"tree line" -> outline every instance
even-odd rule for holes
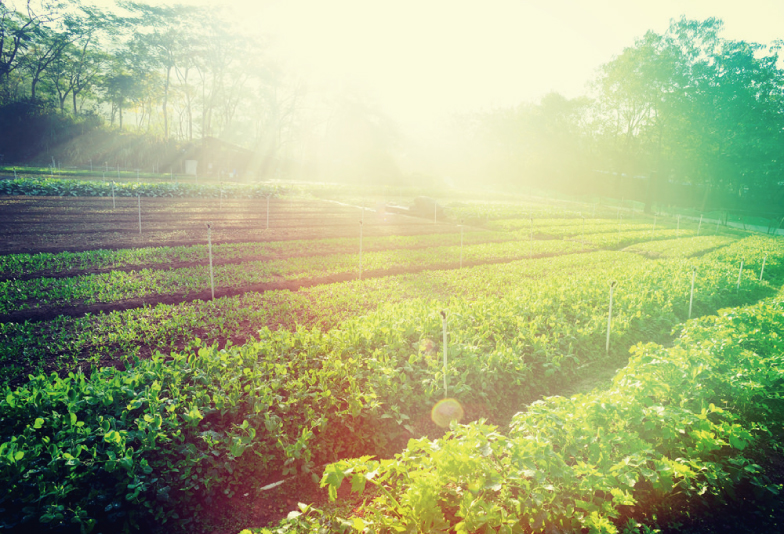
[[[475,150],[473,154],[497,175],[512,183],[527,180],[530,186],[544,183],[573,193],[626,192],[626,198],[644,201],[649,209],[655,203],[687,205],[698,208],[733,208],[781,213],[784,198],[784,74],[779,56],[782,41],[766,45],[722,38],[723,22],[714,18],[698,21],[683,18],[671,21],[669,28],[661,34],[650,31],[601,67],[586,96],[568,99],[556,93],[545,96],[538,104],[525,104],[462,117],[462,126]]]
[[[77,164],[90,159],[166,171],[186,145],[214,137],[249,148],[257,176],[400,183],[422,180],[415,167],[427,168],[430,174],[464,182],[553,187],[579,194],[603,194],[644,201],[649,209],[656,203],[776,212],[784,202],[784,73],[779,56],[782,40],[768,45],[722,38],[723,22],[713,18],[700,21],[677,18],[662,34],[650,31],[601,67],[584,96],[570,99],[553,92],[535,103],[457,115],[439,147],[424,151],[403,135],[372,99],[359,93],[326,94],[305,84],[270,56],[264,34],[242,34],[215,7],[149,5],[139,2],[118,2],[122,10],[107,11],[73,0],[28,0],[21,6],[0,5],[0,152],[18,160],[49,159],[52,152]]]

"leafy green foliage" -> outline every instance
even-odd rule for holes
[[[119,182],[114,184],[116,197],[198,197],[217,198],[221,196],[240,198],[258,198],[285,192],[281,187],[261,184],[248,185],[230,184],[200,184],[176,182],[153,183]],[[106,197],[112,195],[113,182],[103,182],[71,179],[49,178],[25,178],[0,180],[0,195],[55,196],[79,196],[83,197],[100,196]]]
[[[782,488],[768,483],[757,465],[742,454],[766,429],[766,425],[784,421],[782,358],[784,327],[784,304],[779,298],[749,308],[732,310],[691,323],[670,350],[652,344],[636,346],[630,364],[615,378],[612,389],[567,399],[557,396],[536,403],[514,417],[507,437],[481,422],[457,427],[440,440],[416,440],[392,460],[373,461],[366,457],[328,465],[321,481],[333,494],[344,478],[351,477],[353,491],[361,491],[366,480],[379,487],[379,496],[359,509],[363,525],[375,532],[420,531],[455,531],[545,532],[551,529],[617,533],[621,510],[643,516],[677,506],[684,498],[702,500],[725,496],[741,480],[751,479],[761,490],[776,493]]]

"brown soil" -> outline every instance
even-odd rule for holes
[[[222,203],[215,199],[141,198],[142,232],[139,234],[139,215],[137,198],[116,198],[116,208],[112,209],[112,199],[104,197],[48,197],[2,196],[0,200],[0,254],[79,251],[164,246],[183,246],[206,243],[206,223],[212,223],[212,239],[214,244],[342,237],[357,236],[361,219],[365,236],[411,235],[459,232],[458,227],[449,223],[435,224],[431,221],[403,215],[386,213],[382,214],[366,210],[363,218],[361,209],[320,200],[298,199],[274,199],[270,201],[268,229],[266,199],[224,199]]]

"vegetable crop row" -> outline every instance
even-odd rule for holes
[[[140,182],[118,182],[114,184],[115,195],[121,197],[135,196],[140,195],[144,197],[171,197],[226,198],[256,198],[265,197],[271,194],[283,194],[287,190],[279,185],[261,184],[202,184],[175,182],[154,183]],[[53,196],[77,196],[82,197],[101,196],[106,197],[112,195],[113,182],[107,182],[54,178],[24,178],[0,180],[0,195]]]
[[[721,236],[694,236],[689,238],[667,240],[637,243],[626,249],[625,251],[643,254],[649,256],[667,258],[672,257],[689,257],[704,254],[704,253],[737,242],[736,238]]]
[[[566,278],[592,270],[605,268],[617,262],[638,263],[644,260],[615,252],[595,252],[582,255],[570,255],[512,262],[508,264],[483,265],[457,270],[436,271],[314,286],[294,292],[287,291],[249,292],[239,296],[133,309],[80,317],[59,316],[50,322],[0,323],[0,384],[13,380],[18,383],[32,371],[43,371],[45,366],[67,371],[117,361],[123,362],[150,355],[155,351],[167,352],[205,344],[223,347],[228,341],[238,345],[253,338],[265,327],[294,330],[301,326],[329,330],[344,320],[374,309],[382,302],[396,302],[425,295],[442,302],[458,297],[471,300],[483,295],[503,295],[507,287],[514,286],[525,280],[556,276]]]
[[[782,485],[772,483],[749,450],[762,440],[775,440],[784,416],[784,301],[781,296],[754,306],[730,310],[689,323],[671,349],[651,344],[635,346],[630,363],[616,376],[610,389],[570,398],[554,397],[536,403],[514,417],[507,435],[481,422],[459,426],[439,440],[417,439],[392,460],[373,461],[367,456],[328,465],[321,480],[333,496],[343,480],[350,479],[352,490],[362,492],[366,484],[375,486],[378,497],[358,507],[353,518],[332,517],[308,506],[275,529],[254,529],[256,533],[313,532],[329,524],[332,532],[552,532],[651,532],[668,524],[657,524],[657,517],[672,518],[697,501],[706,512],[732,495],[733,488],[745,481],[759,498],[777,499]]]
[[[43,306],[106,303],[158,294],[181,295],[186,298],[190,294],[208,290],[210,286],[209,269],[206,265],[168,270],[144,269],[138,272],[117,271],[64,278],[40,278],[28,280],[8,280],[0,283],[0,314]],[[213,269],[216,288],[229,288],[276,281],[303,279],[358,272],[358,253],[299,257],[277,260],[218,265]],[[430,269],[460,263],[461,246],[449,246],[424,249],[405,249],[364,253],[363,258],[363,271],[376,271],[421,269]],[[519,242],[478,244],[462,247],[463,262],[509,261],[529,256],[532,250],[534,254],[555,254],[575,252],[581,248],[579,244],[563,241],[535,241],[530,246]]]
[[[65,379],[41,376],[14,390],[6,388],[0,398],[0,488],[5,488],[3,521],[42,521],[54,527],[75,523],[102,529],[176,519],[183,525],[219,492],[230,496],[251,481],[267,480],[275,474],[312,473],[318,463],[364,453],[384,452],[391,443],[421,432],[433,402],[445,395],[440,340],[442,309],[449,319],[449,364],[446,370],[449,392],[471,410],[483,404],[499,414],[511,413],[575,375],[583,364],[606,359],[604,343],[608,282],[617,282],[610,356],[617,358],[635,341],[663,338],[686,316],[691,267],[686,261],[631,261],[563,281],[552,277],[504,288],[503,294],[440,302],[421,298],[382,304],[375,311],[345,321],[327,333],[314,329],[262,331],[258,341],[225,350],[206,347],[180,355],[155,355],[124,372],[106,368],[87,378],[77,374]],[[715,307],[751,300],[771,291],[771,286],[748,275],[740,291],[734,289],[735,265],[704,261],[700,263],[700,291],[706,306]]]

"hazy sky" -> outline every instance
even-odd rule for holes
[[[390,116],[406,123],[421,123],[454,110],[486,109],[537,100],[549,91],[557,91],[570,98],[585,93],[585,85],[595,74],[598,67],[619,53],[649,29],[663,33],[672,18],[686,17],[702,19],[712,16],[725,20],[725,37],[767,43],[784,36],[784,1],[674,0],[554,0],[542,1],[498,0],[472,1],[450,0],[399,0],[391,1],[351,0],[275,0],[264,2],[238,0],[247,24],[276,36],[275,52],[308,78],[338,88],[345,86],[367,89]]]
[[[685,16],[700,19],[714,16],[725,20],[725,37],[767,43],[784,36],[784,0],[485,0],[481,1],[443,0],[179,0],[184,3],[229,7],[237,12],[237,22],[245,30],[274,35],[273,53],[317,88],[367,90],[386,113],[406,126],[424,125],[449,112],[492,108],[537,100],[549,91],[557,91],[570,98],[585,93],[585,84],[594,77],[597,69],[649,30],[663,33],[672,18]],[[112,5],[113,0],[92,0],[99,5]],[[175,3],[158,0],[148,0],[152,3]]]

